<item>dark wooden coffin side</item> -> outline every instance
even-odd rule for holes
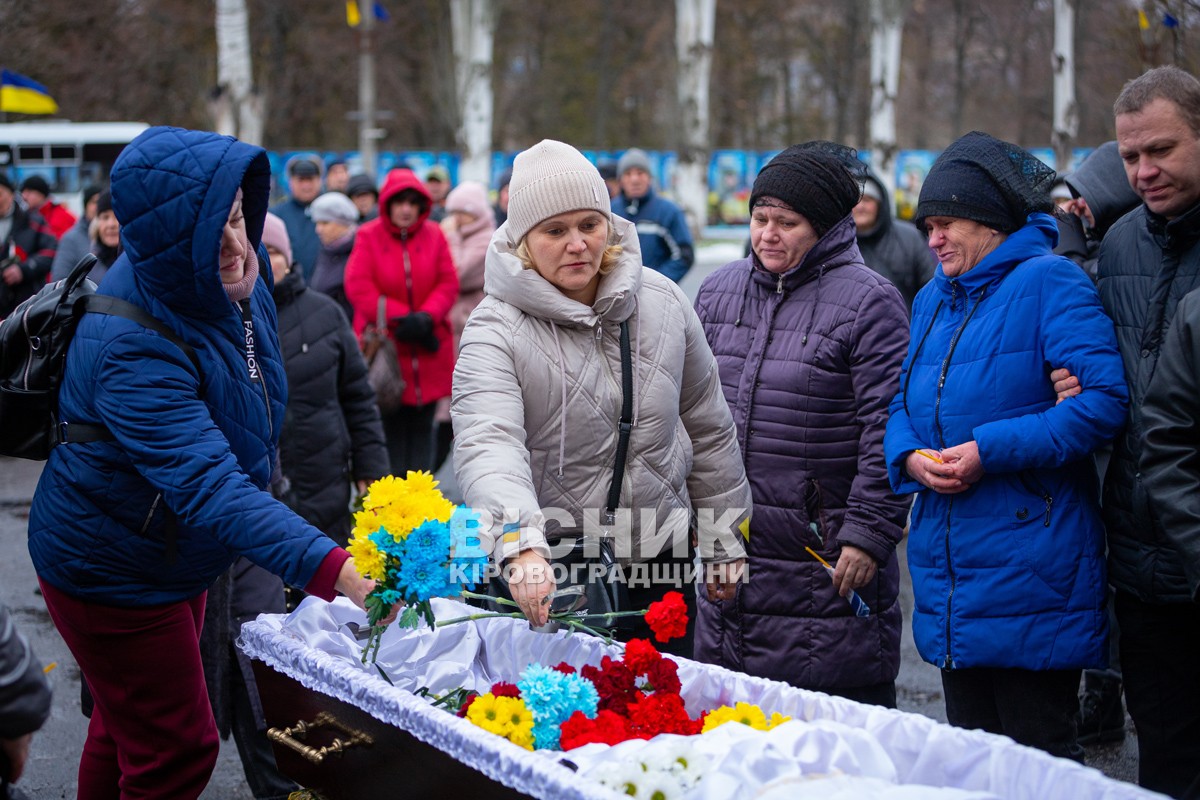
[[[346,742],[369,737],[371,743],[355,742],[339,753],[329,753],[317,764],[277,741],[272,742],[279,770],[305,788],[312,789],[330,800],[359,800],[365,797],[445,798],[472,797],[506,800],[530,797],[494,781],[399,728],[380,721],[356,707],[311,689],[257,659],[253,664],[268,729],[292,729],[300,722],[311,723],[324,713],[323,721],[332,719],[332,723],[310,729],[296,740],[315,750],[330,747],[336,738]]]

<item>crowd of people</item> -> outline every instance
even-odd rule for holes
[[[378,476],[439,468],[450,454],[463,500],[494,520],[480,535],[507,577],[494,591],[511,596],[535,626],[545,625],[558,589],[552,565],[596,533],[616,565],[666,577],[649,588],[624,579],[607,601],[640,607],[671,589],[683,591],[696,624],[676,653],[862,702],[895,708],[902,624],[898,547],[907,535],[916,648],[941,674],[947,719],[1081,762],[1085,744],[1124,736],[1123,697],[1138,733],[1139,784],[1175,797],[1200,798],[1200,436],[1200,80],[1176,67],[1158,67],[1127,83],[1114,105],[1115,136],[1060,180],[1025,150],[979,131],[957,138],[930,167],[910,224],[893,219],[886,185],[844,145],[815,141],[787,147],[760,170],[749,196],[749,251],[705,277],[693,304],[677,285],[695,261],[693,235],[680,208],[655,191],[647,154],[635,148],[598,165],[566,143],[546,139],[519,154],[494,187],[398,167],[378,181],[309,155],[286,163],[287,199],[268,210],[270,173],[264,151],[215,134],[152,127],[127,148],[113,169],[111,187],[88,189],[78,221],[35,175],[17,187],[0,172],[0,317],[91,252],[98,289],[163,320],[175,339],[113,316],[86,315],[68,358],[60,399],[63,419],[107,427],[110,436],[53,449],[30,514],[30,550],[49,612],[80,666],[94,705],[79,773],[81,796],[198,796],[214,766],[217,736],[233,731],[255,797],[285,797],[294,786],[274,769],[248,665],[232,643],[238,624],[258,611],[285,609],[284,584],[328,599],[338,590],[360,603],[371,588],[348,561],[349,502]],[[404,391],[397,407],[379,408],[359,343],[368,330],[392,338]],[[44,689],[32,684],[19,704],[0,695],[0,739],[16,780]],[[0,607],[0,676],[15,663],[5,649],[24,645]],[[137,668],[152,652],[171,682]],[[193,156],[184,175],[170,157],[182,147]]]

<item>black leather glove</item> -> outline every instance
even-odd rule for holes
[[[417,312],[406,315],[394,317],[390,320],[393,334],[397,341],[417,343],[433,332],[433,319],[427,312]]]

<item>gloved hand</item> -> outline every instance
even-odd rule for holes
[[[399,342],[406,342],[414,344],[435,353],[441,345],[434,331],[434,325],[431,315],[426,312],[415,312],[404,316],[394,317],[390,320],[394,338]]]
[[[417,312],[391,318],[390,323],[396,341],[411,342],[416,342],[432,333],[433,327],[433,321],[431,315],[426,312]]]

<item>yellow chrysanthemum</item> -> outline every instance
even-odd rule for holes
[[[510,732],[507,738],[513,743],[528,750],[534,750],[534,744],[533,728],[532,722],[527,726],[517,728]]]
[[[430,473],[409,471],[404,479],[387,476],[376,481],[370,486],[364,498],[364,510],[355,514],[355,530],[375,531],[382,526],[398,541],[404,539],[412,530],[428,520],[448,522],[456,506],[443,496],[437,488],[438,483]]]
[[[381,581],[386,577],[386,563],[384,555],[368,537],[369,533],[361,535],[356,531],[347,548],[353,559],[357,572],[365,578]]]
[[[508,725],[513,729],[529,726],[531,731],[534,721],[531,711],[527,707],[523,699],[510,697],[498,698],[497,706],[501,713],[506,716]]]
[[[790,721],[793,717],[781,715],[779,712],[773,712],[767,724],[767,730],[770,730],[786,722]]]
[[[768,724],[765,713],[758,706],[743,702],[739,702],[733,707],[723,706],[710,712],[705,718],[702,733],[707,732],[728,722],[735,722],[743,724],[757,730],[768,730]]]
[[[476,697],[468,709],[466,717],[472,723],[492,733],[506,737],[509,732],[509,719],[502,711],[499,701],[509,698],[498,698],[490,693]]]

